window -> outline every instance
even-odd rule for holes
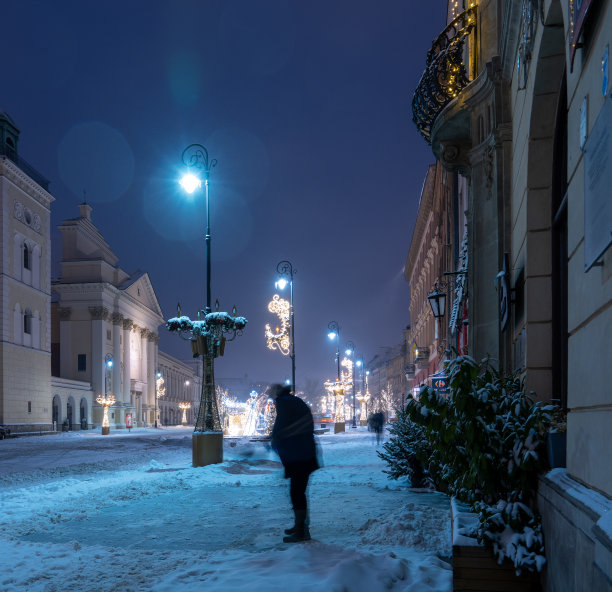
[[[32,330],[32,315],[30,310],[26,309],[24,313],[23,320],[23,328],[24,334],[31,334]]]
[[[31,254],[27,244],[25,243],[24,242],[23,249],[23,267],[26,269],[31,270]]]
[[[86,354],[78,354],[77,360],[78,364],[78,372],[85,372],[86,370]]]
[[[31,401],[28,401],[28,413],[31,413],[32,409],[32,405]]]

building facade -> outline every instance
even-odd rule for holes
[[[79,206],[80,214],[77,218],[66,220],[59,226],[62,237],[61,278],[52,285],[56,297],[53,306],[53,318],[59,329],[54,347],[54,364],[62,378],[90,383],[93,393],[91,423],[101,424],[102,408],[95,400],[98,395],[113,394],[117,403],[110,410],[111,426],[120,427],[125,426],[126,414],[131,413],[135,427],[154,425],[156,401],[156,375],[158,367],[158,327],[164,323],[164,318],[147,273],[129,275],[117,265],[117,258],[92,222],[90,205],[84,203]]]
[[[544,575],[546,590],[612,590],[612,539],[607,516],[612,508],[612,471],[608,470],[612,444],[606,433],[612,416],[612,398],[606,371],[612,345],[612,203],[609,194],[612,112],[609,77],[609,48],[612,37],[612,10],[607,0],[525,0],[514,2],[494,0],[479,2],[448,2],[448,23],[428,54],[426,70],[417,88],[412,106],[416,124],[444,168],[464,177],[468,193],[467,224],[469,353],[477,359],[489,354],[506,370],[519,372],[536,399],[556,402],[567,411],[567,469],[554,469],[541,480],[539,494],[549,564]]]
[[[178,406],[182,402],[190,403],[191,407],[186,410],[187,425],[195,425],[201,393],[201,362],[199,358],[194,360],[195,364],[184,362],[159,350],[158,355],[158,372],[163,379],[164,395],[157,398],[158,425],[167,426],[178,425],[182,423],[183,410]]]
[[[18,152],[19,130],[7,114],[0,112],[0,232],[2,279],[0,283],[2,314],[0,349],[0,423],[10,428],[13,433],[47,431],[52,429],[51,416],[51,328],[50,305],[50,208],[54,198],[48,191],[48,182],[21,158]]]

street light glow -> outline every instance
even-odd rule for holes
[[[197,188],[201,187],[201,181],[195,174],[189,173],[183,176],[179,182],[179,183],[187,193],[192,194]]]
[[[281,278],[276,281],[275,285],[278,289],[282,290],[286,287],[288,283],[286,279],[285,278]]]
[[[336,333],[334,332],[330,332],[328,333],[328,337],[330,340],[334,340],[336,337]]]
[[[349,348],[348,347],[345,351],[345,353],[348,357],[349,356],[353,353],[353,350]]]

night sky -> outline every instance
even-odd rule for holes
[[[411,98],[425,65],[427,51],[444,26],[446,2],[331,0],[302,2],[286,0],[192,1],[4,0],[2,11],[3,64],[0,76],[0,104],[21,130],[19,154],[51,181],[54,278],[59,273],[59,223],[76,216],[84,195],[93,208],[92,219],[119,258],[119,265],[130,273],[138,269],[148,272],[165,316],[175,316],[177,300],[189,317],[205,304],[204,198],[199,193],[188,199],[178,185],[183,148],[192,143],[204,144],[218,164],[211,174],[212,300],[219,298],[222,311],[234,306],[250,321],[243,335],[230,344],[216,366],[216,378],[248,376],[255,381],[281,381],[290,376],[290,359],[265,348],[264,323],[279,324],[266,305],[274,293],[276,263],[288,258],[297,270],[294,284],[297,386],[335,376],[335,346],[327,339],[329,321],[338,321],[342,348],[349,339],[367,362],[384,347],[399,343],[408,320],[409,290],[403,274],[423,180],[433,155],[411,120]],[[182,359],[190,357],[189,345],[160,327],[160,349]]]

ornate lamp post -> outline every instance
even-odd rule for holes
[[[166,391],[164,384],[164,379],[161,372],[159,370],[156,374],[156,386],[155,409],[155,418],[154,427],[157,428],[158,426],[158,399],[164,396]]]
[[[351,427],[356,429],[356,407],[355,390],[356,374],[355,369],[356,363],[353,363],[351,367],[352,389],[352,420]],[[349,341],[346,346],[345,354],[354,358],[355,352],[355,347],[353,342]]]
[[[336,359],[337,363],[337,379],[335,384],[331,388],[334,393],[336,406],[335,414],[334,433],[345,432],[344,402],[345,390],[343,382],[341,379],[340,367],[339,332],[340,328],[338,323],[335,321],[331,321],[328,325],[328,338],[332,340],[336,339],[337,345]],[[329,382],[324,385],[329,389]]]
[[[295,368],[295,329],[294,316],[293,293],[293,279],[296,272],[289,260],[283,260],[277,264],[276,270],[280,277],[276,284],[277,287],[282,290],[289,284],[290,290],[290,347],[291,347],[290,354],[292,365],[292,381],[291,388],[294,395],[297,391],[296,387]]]
[[[191,408],[191,402],[186,401],[183,401],[179,402],[178,407],[183,410],[182,417],[182,425],[185,426],[187,425],[187,418],[186,414],[187,410]]]
[[[215,159],[209,160],[208,150],[200,144],[191,144],[182,153],[183,162],[190,172],[181,179],[180,184],[190,194],[202,185],[202,181],[196,172],[204,177],[206,216],[206,307],[204,311],[198,311],[196,320],[192,321],[189,317],[181,316],[180,306],[177,307],[177,317],[168,320],[166,325],[169,330],[177,333],[183,338],[191,341],[194,358],[202,355],[203,363],[202,386],[201,397],[192,442],[192,465],[196,467],[222,462],[223,458],[223,436],[216,398],[214,375],[214,358],[223,354],[226,340],[231,340],[241,333],[247,322],[246,318],[236,316],[235,306],[231,314],[219,311],[217,300],[215,313],[211,308],[211,242],[209,196],[209,180],[210,170],[217,164]]]

